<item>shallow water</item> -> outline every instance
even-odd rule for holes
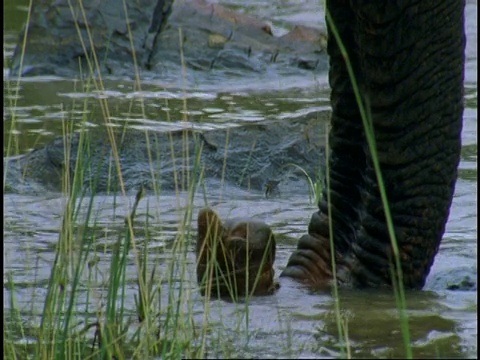
[[[103,114],[98,99],[107,99],[113,123],[146,129],[169,129],[194,123],[209,128],[276,118],[290,118],[316,111],[328,110],[328,85],[325,74],[313,78],[273,79],[256,83],[229,82],[192,87],[180,87],[157,80],[142,81],[141,88],[127,80],[107,80],[104,92],[87,91],[83,83],[56,78],[33,78],[20,80],[5,81],[4,134],[4,155],[26,152],[47,142],[70,126],[78,130],[82,119],[90,126],[99,126]],[[177,256],[175,247],[187,213],[188,193],[148,195],[140,204],[135,225],[138,248],[149,247],[149,263],[159,265],[158,279],[164,283],[172,263],[178,265],[174,278],[176,286],[169,289],[167,284],[163,285],[162,300],[167,303],[169,290],[193,299],[192,307],[184,304],[185,310],[199,327],[207,316],[214,330],[209,336],[208,356],[284,358],[289,357],[337,357],[341,355],[334,313],[334,301],[331,295],[313,293],[282,281],[283,285],[274,296],[253,298],[248,305],[216,301],[206,304],[198,293],[195,281],[193,244],[188,234],[186,259]],[[477,265],[477,2],[470,1],[466,8],[467,54],[462,156],[456,190],[445,235],[424,291],[407,293],[412,348],[416,357],[477,357],[477,293],[473,291],[451,291],[446,289],[444,274],[465,269],[467,273]],[[9,194],[4,197],[4,275],[12,275],[19,308],[29,314],[40,314],[65,208],[65,198],[56,193],[33,197]],[[251,216],[268,222],[277,235],[276,274],[280,273],[300,236],[305,233],[308,221],[315,207],[305,194],[290,194],[267,200],[263,194],[219,186],[205,197],[199,192],[193,201],[193,218],[207,202],[223,217]],[[377,291],[341,291],[340,306],[347,325],[351,357],[402,357],[404,352],[395,300],[391,295]],[[106,295],[104,285],[114,242],[123,231],[124,219],[134,198],[98,196],[94,201],[92,220],[85,226],[88,204],[82,204],[76,230],[91,232],[95,245],[91,260],[98,256],[93,278],[85,278],[83,286],[89,287],[98,303]],[[294,22],[319,27],[324,15],[317,1],[284,1],[276,8],[268,1],[251,1],[242,11],[258,14],[273,21],[273,30],[281,32]],[[4,59],[11,55],[25,10],[15,2],[7,2],[4,41]],[[125,297],[127,306],[133,314],[136,270],[132,259],[127,268],[127,281],[131,286]],[[78,301],[79,307],[87,301],[86,289],[81,289]],[[4,308],[8,310],[10,290],[4,286]],[[224,1],[238,9],[243,1]],[[181,262],[186,264],[186,276],[180,274]]]

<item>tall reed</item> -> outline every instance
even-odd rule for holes
[[[392,276],[392,284],[400,319],[400,322],[406,357],[412,358],[412,352],[408,322],[407,308],[399,250],[398,244],[395,234],[393,221],[387,197],[376,146],[372,117],[368,107],[361,95],[349,56],[348,51],[344,45],[332,18],[327,8],[325,7],[327,22],[331,28],[333,36],[338,45],[344,59],[361,116],[367,142],[372,159],[379,188],[387,226],[393,253]],[[332,226],[330,226],[332,257],[334,263],[333,250]],[[335,284],[334,291],[337,292],[336,281],[334,281]],[[329,176],[327,176],[327,183],[329,180]],[[331,200],[328,200],[329,205]]]

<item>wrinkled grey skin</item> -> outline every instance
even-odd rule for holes
[[[67,0],[39,0],[34,2],[30,21],[27,27],[28,33],[23,63],[22,58],[23,32],[19,37],[19,41],[12,60],[11,71],[12,76],[53,75],[72,77],[93,74],[134,77],[136,70],[144,76],[168,79],[174,74],[177,79],[181,73],[182,55],[185,66],[190,69],[211,72],[225,71],[230,75],[237,73],[240,77],[247,73],[271,72],[300,74],[308,70],[327,70],[326,33],[300,25],[284,36],[274,36],[268,24],[250,16],[233,12],[220,5],[208,3],[204,0],[152,0],[106,0],[102,1],[86,0],[82,2],[86,18],[83,18],[79,1],[72,1],[72,9]],[[126,2],[127,15],[123,9]],[[91,35],[91,42],[87,29]]]
[[[438,2],[423,0],[394,2],[374,1],[328,1],[327,6],[349,56],[363,101],[368,104],[375,133],[376,147],[399,250],[404,286],[408,288],[422,288],[440,244],[448,217],[454,191],[460,154],[463,105],[463,81],[465,57],[464,1],[451,0]],[[328,51],[330,59],[329,77],[331,88],[332,121],[329,142],[331,149],[329,160],[331,191],[331,213],[328,209],[325,192],[318,211],[312,215],[307,234],[301,238],[282,275],[297,279],[314,287],[328,286],[332,279],[329,220],[332,222],[337,276],[339,283],[358,287],[390,285],[392,281],[393,253],[372,158],[367,144],[360,113],[342,53],[329,25]]]
[[[306,177],[291,164],[302,167],[314,180],[318,177],[324,157],[324,139],[321,134],[328,114],[324,113],[322,118],[318,113],[294,119],[249,124],[227,129],[203,131],[190,129],[165,132],[144,132],[130,129],[124,133],[120,131],[115,132],[116,152],[112,151],[111,143],[105,130],[92,131],[83,138],[82,146],[79,133],[55,139],[52,143],[19,157],[6,159],[3,171],[7,171],[5,191],[9,192],[34,193],[65,190],[65,184],[70,184],[74,174],[81,177],[83,187],[93,193],[121,192],[115,158],[119,159],[125,191],[137,191],[141,185],[149,189],[169,190],[188,189],[192,182],[196,185],[201,174],[202,179],[211,179],[258,191],[265,191],[267,183],[273,181],[293,185],[299,182],[305,191]]]

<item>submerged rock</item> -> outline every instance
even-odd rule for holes
[[[225,129],[202,131],[191,128],[166,132],[147,132],[130,129],[124,132],[116,130],[110,136],[105,129],[88,132],[85,136],[75,133],[56,139],[49,144],[22,156],[4,159],[5,192],[36,193],[43,191],[63,191],[75,181],[93,193],[103,193],[136,190],[142,186],[159,190],[190,189],[205,180],[214,179],[247,189],[265,192],[268,183],[276,182],[298,187],[299,181],[305,192],[309,190],[306,175],[317,181],[324,162],[324,126],[327,114],[314,113],[297,119],[253,123]]]
[[[430,290],[473,291],[477,290],[477,267],[469,267],[462,266],[437,272],[431,275],[426,284],[425,289]]]

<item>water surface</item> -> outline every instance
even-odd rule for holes
[[[4,82],[4,155],[23,153],[49,142],[57,135],[89,126],[103,126],[103,112],[100,100],[106,101],[113,124],[151,130],[165,130],[193,124],[207,128],[231,126],[241,123],[279,118],[287,119],[328,109],[329,92],[326,74],[308,78],[280,79],[243,83],[239,80],[191,87],[168,84],[159,79],[143,81],[140,85],[125,79],[109,79],[102,91],[92,90],[91,84],[66,79],[39,77],[19,80],[7,78]],[[186,263],[186,276],[175,272],[176,286],[173,290],[165,285],[162,294],[167,302],[168,291],[183,292],[184,296],[193,299],[192,305],[185,305],[185,311],[200,325],[208,318],[214,329],[209,339],[208,356],[260,357],[273,358],[298,357],[338,357],[341,353],[337,337],[333,298],[328,294],[311,293],[295,284],[286,284],[273,296],[252,299],[249,305],[215,301],[206,304],[198,293],[195,281],[193,235],[183,225],[189,206],[188,193],[149,195],[140,203],[135,228],[138,246],[149,248],[149,262],[159,265],[159,281],[165,281],[173,263]],[[465,110],[462,136],[463,146],[458,180],[446,232],[424,291],[407,293],[412,345],[417,357],[477,357],[477,293],[472,291],[450,291],[445,286],[445,274],[468,274],[477,262],[477,2],[469,1],[466,8],[467,58],[465,77]],[[59,194],[45,193],[40,196],[4,195],[4,275],[12,274],[19,308],[26,314],[40,315],[67,200]],[[197,195],[193,202],[193,218],[204,205],[212,206],[223,217],[250,216],[267,221],[277,235],[276,273],[280,273],[300,236],[305,233],[309,219],[316,207],[304,192],[267,200],[263,194],[218,185],[217,190]],[[340,298],[342,315],[347,325],[351,357],[402,357],[404,352],[395,300],[389,293],[375,291],[341,291]],[[96,306],[105,295],[104,285],[111,256],[111,246],[123,232],[124,217],[129,212],[134,196],[99,196],[94,199],[93,218],[85,225],[87,204],[82,204],[77,224],[77,231],[91,231],[95,240],[94,257],[98,258],[94,279],[83,279],[96,296],[91,305]],[[274,31],[286,32],[293,22],[323,28],[323,11],[317,1],[283,1],[272,7],[272,1],[229,1],[222,2],[242,11],[271,19]],[[9,1],[5,6],[4,59],[8,61],[26,12],[21,2]],[[127,282],[133,284],[125,296],[127,306],[133,314],[136,270],[133,259],[127,269]],[[187,257],[178,259],[174,250],[179,230],[187,233]],[[4,286],[4,308],[8,310],[10,290]],[[81,307],[87,300],[83,289],[78,301]],[[35,324],[39,319],[27,318]]]

